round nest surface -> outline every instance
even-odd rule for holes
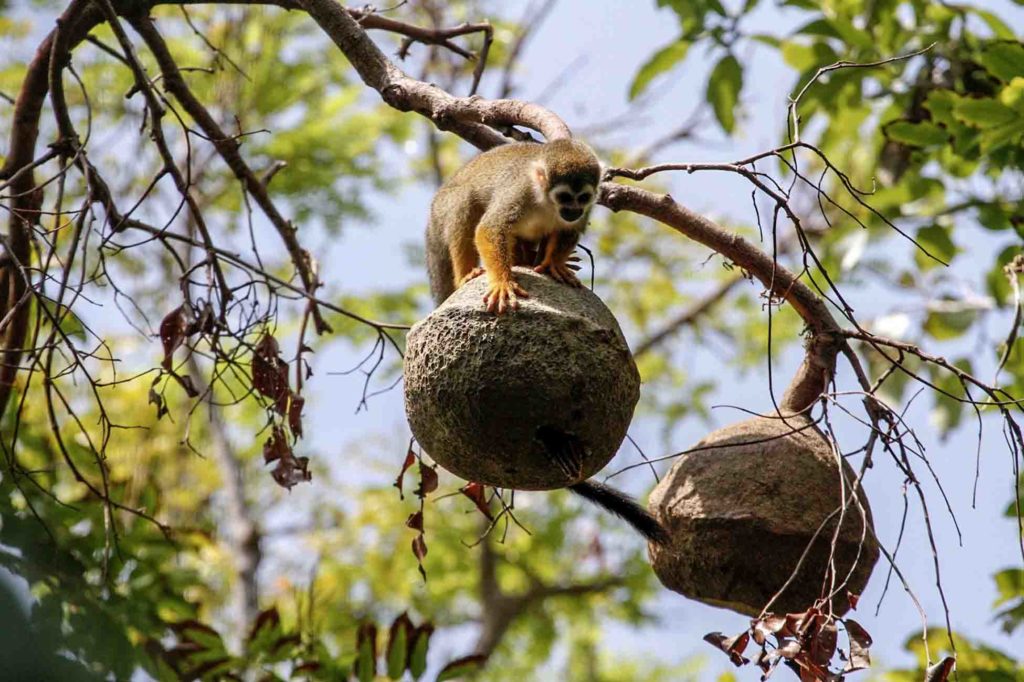
[[[639,373],[614,316],[594,293],[584,288],[572,288],[525,268],[515,268],[515,277],[531,296],[520,300],[518,309],[499,316],[485,311],[482,300],[486,290],[486,276],[467,283],[409,332],[404,363],[405,406],[409,423],[416,440],[439,465],[465,479],[499,487],[528,490],[559,489],[593,476],[613,457],[625,436],[639,397]]]
[[[831,593],[832,609],[839,616],[850,608],[848,594],[860,595],[879,556],[867,496],[858,488],[859,505],[853,499],[855,474],[844,459],[841,477],[834,452],[821,432],[805,417],[770,418],[757,417],[722,428],[708,435],[678,460],[649,496],[650,511],[667,527],[673,541],[665,547],[649,546],[653,567],[664,586],[693,599],[749,615],[758,615],[776,593],[785,588],[767,610],[777,613],[800,612],[812,606],[818,598]],[[834,559],[835,573],[829,571],[830,557]],[[834,533],[841,516],[842,524],[838,534]]]

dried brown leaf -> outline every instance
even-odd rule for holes
[[[175,372],[171,371],[170,374],[179,384],[190,398],[194,398],[199,396],[199,392],[192,380],[191,376],[185,375],[180,375]]]
[[[303,434],[302,419],[302,413],[306,399],[300,395],[292,394],[288,410],[288,421],[289,427],[296,438],[301,438]]]
[[[267,463],[291,457],[293,453],[283,428],[279,426],[274,426],[270,436],[265,442],[263,448],[264,462]]]
[[[186,336],[186,330],[188,322],[184,306],[179,306],[166,315],[160,323],[159,332],[164,354],[162,366],[165,370],[171,371],[173,366],[173,355],[176,349],[182,345]]]
[[[265,333],[255,347],[252,362],[252,376],[253,388],[261,394],[273,401],[275,410],[282,415],[286,415],[290,394],[287,365],[280,357],[278,341],[269,333]]]
[[[148,395],[148,402],[155,405],[157,410],[157,418],[158,420],[168,413],[169,411],[161,394],[157,392],[154,386],[151,386]]]
[[[307,482],[311,480],[311,472],[308,471],[308,457],[295,457],[291,455],[279,460],[277,467],[272,471],[272,475],[275,481],[280,485],[290,490],[295,485],[301,482]]]
[[[803,650],[802,644],[799,640],[792,639],[784,641],[773,651],[769,654],[769,658],[773,659],[778,658],[782,658],[793,659],[800,655]]]
[[[750,630],[753,639],[758,646],[763,646],[769,637],[777,635],[782,636],[787,636],[795,634],[787,629],[787,622],[785,616],[768,613],[764,617],[750,620],[751,625]]]
[[[416,461],[416,456],[411,446],[407,452],[405,459],[399,474],[396,479],[394,486],[399,489],[400,499],[404,499],[404,492],[403,487],[405,474],[408,470]]]
[[[413,492],[418,498],[423,499],[430,493],[435,491],[438,487],[439,480],[437,472],[435,468],[425,464],[421,460],[420,465],[420,486]]]
[[[493,521],[494,518],[489,506],[486,496],[486,486],[476,482],[471,482],[460,488],[460,492],[472,501],[478,510],[489,520]]]
[[[934,665],[929,667],[926,671],[924,682],[946,682],[955,667],[955,659],[951,657],[947,657]]]
[[[741,655],[749,643],[749,633],[745,631],[739,635],[732,637],[727,637],[723,634],[719,632],[708,633],[703,639],[729,656],[731,662],[738,667],[749,663],[749,660]]]
[[[831,623],[825,623],[810,641],[809,652],[810,660],[814,663],[820,666],[827,666],[831,660],[837,645],[838,631],[835,625]]]
[[[422,511],[411,513],[406,522],[406,526],[422,533],[424,530],[424,520]]]
[[[843,671],[849,672],[870,667],[871,663],[869,650],[872,643],[872,639],[868,632],[858,623],[850,618],[843,621],[849,640],[850,647],[849,660]]]
[[[427,554],[428,550],[424,535],[421,533],[412,540],[412,551],[418,562],[420,573],[424,580],[426,580],[426,573],[423,564],[423,560]]]

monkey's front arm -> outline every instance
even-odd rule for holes
[[[488,311],[499,315],[518,306],[518,298],[529,298],[528,293],[515,281],[512,271],[516,243],[512,231],[508,226],[489,222],[486,215],[476,230],[475,243],[485,273],[488,279],[488,289],[483,300]]]
[[[535,272],[549,275],[552,279],[574,287],[581,287],[582,284],[569,264],[569,259],[575,248],[579,238],[579,232],[572,230],[560,230],[552,233],[548,236],[544,249],[544,260],[534,268]]]

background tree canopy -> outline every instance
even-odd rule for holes
[[[675,1],[641,2],[414,0],[376,9],[309,0],[226,3],[40,0],[0,3],[0,200],[7,225],[0,255],[0,449],[0,552],[5,666],[28,679],[455,679],[667,680],[759,678],[756,665],[737,668],[700,638],[712,630],[741,633],[748,619],[686,600],[658,586],[640,539],[562,492],[518,494],[499,493],[447,476],[411,445],[401,406],[401,356],[406,328],[429,311],[420,241],[431,194],[477,147],[547,133],[563,119],[611,168],[583,246],[582,276],[620,318],[645,382],[630,438],[606,472],[616,484],[642,497],[681,452],[717,425],[773,410],[804,357],[836,370],[833,383],[814,387],[812,415],[863,480],[885,551],[855,616],[871,634],[873,666],[860,679],[946,679],[945,656],[956,654],[960,680],[1020,680],[1024,605],[1020,401],[1024,396],[1021,283],[1024,272],[1024,9],[1017,3]],[[540,103],[539,115],[509,105],[508,99]]]

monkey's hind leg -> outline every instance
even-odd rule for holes
[[[449,250],[451,258],[455,289],[459,288],[469,281],[483,274],[485,269],[478,266],[478,254],[472,238],[467,237],[454,240],[450,245]]]
[[[475,237],[476,248],[487,274],[489,286],[483,300],[488,311],[499,315],[518,306],[518,298],[529,298],[525,289],[514,280],[511,267],[513,261],[515,241],[507,226],[491,227],[485,223],[477,229]]]
[[[568,260],[574,250],[577,239],[576,232],[557,231],[549,235],[545,249],[544,261],[534,268],[535,272],[549,275],[552,279],[573,287],[582,287],[582,284],[569,264]]]
[[[485,272],[484,268],[478,266],[473,268],[459,280],[457,284],[457,288],[461,287],[468,282],[484,274]]]

